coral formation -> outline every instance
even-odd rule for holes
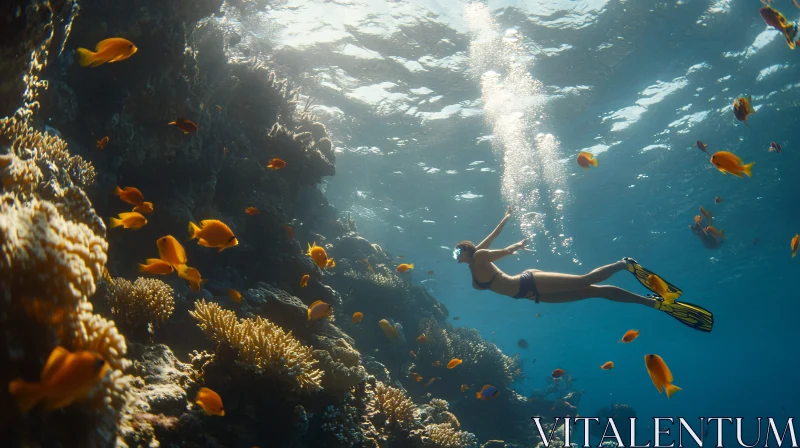
[[[110,279],[106,281],[106,298],[116,322],[133,327],[147,325],[149,332],[170,318],[174,309],[173,289],[161,280],[141,277],[132,283],[124,278]]]
[[[479,445],[475,435],[465,431],[458,431],[449,424],[443,423],[441,424],[430,424],[421,429],[413,431],[412,436],[420,447],[443,448],[477,448]]]
[[[73,308],[84,298],[93,295],[96,289],[95,281],[101,274],[106,261],[107,242],[83,224],[66,221],[51,202],[32,199],[25,203],[7,193],[0,197],[0,242],[3,254],[0,264],[0,277],[7,302],[14,297],[33,297],[48,298],[57,306]]]
[[[404,391],[378,381],[374,389],[375,397],[374,409],[379,412],[380,417],[376,417],[384,422],[376,426],[392,429],[397,428],[404,430],[409,430],[418,424],[416,407],[411,399],[407,397]]]
[[[293,389],[307,393],[320,390],[323,372],[313,367],[317,362],[313,357],[311,348],[303,345],[288,332],[269,321],[260,317],[237,320],[234,312],[222,309],[219,305],[201,300],[195,302],[195,310],[189,312],[198,322],[198,326],[215,342],[225,344],[236,351],[241,362],[261,372],[268,372],[289,379]]]

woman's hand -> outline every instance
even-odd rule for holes
[[[524,248],[527,242],[527,240],[523,240],[521,241],[510,246],[509,245],[509,250],[512,254],[519,250],[525,249]]]

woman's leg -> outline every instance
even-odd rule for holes
[[[642,304],[651,307],[655,307],[658,302],[656,299],[638,295],[618,287],[603,285],[599,286],[595,285],[591,285],[578,290],[557,292],[559,293],[540,294],[540,302],[547,303],[566,303],[591,298],[602,298],[617,302]]]
[[[627,264],[624,260],[598,268],[585,275],[577,275],[540,271],[536,271],[534,275],[536,286],[540,294],[544,295],[569,291],[579,290],[591,285],[604,281],[611,277],[615,273],[626,269]]]

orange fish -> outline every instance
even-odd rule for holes
[[[499,395],[499,390],[492,385],[486,384],[482,388],[479,392],[476,392],[476,399],[485,400],[490,400],[494,398]]]
[[[726,237],[724,233],[724,229],[718,231],[715,227],[711,226],[705,227],[705,231],[715,237],[715,238],[718,242],[721,239],[726,239]]]
[[[432,363],[433,368],[434,367],[438,367],[441,366],[441,361],[438,360]]]
[[[227,248],[233,247],[239,244],[231,229],[221,221],[211,219],[201,221],[202,228],[198,227],[195,223],[191,222],[189,224],[190,239],[198,239],[198,244],[205,247],[218,248],[220,253]]]
[[[196,292],[200,290],[200,286],[206,283],[208,279],[202,279],[200,272],[196,269],[183,264],[176,267],[179,277],[184,279],[188,281],[190,286],[191,290]]]
[[[463,361],[462,360],[457,358],[452,358],[448,363],[446,367],[448,368],[446,369],[452,369],[456,367],[461,364],[462,364]]]
[[[178,267],[187,263],[187,257],[183,247],[172,235],[167,235],[157,240],[157,245],[160,259],[165,261],[177,269]]]
[[[393,327],[387,319],[383,319],[377,323],[386,336],[390,341],[395,341],[400,339],[399,327],[399,323],[396,323]]]
[[[434,276],[435,274],[434,270],[429,270],[428,272],[427,270],[427,274],[430,276]]]
[[[412,350],[409,351],[409,356],[413,357],[411,358],[415,358],[417,357],[416,353]]]
[[[417,373],[413,372],[410,373],[411,378],[415,380],[416,382],[420,382],[423,380],[423,376]]]
[[[789,48],[793,50],[797,46],[796,42],[793,23],[788,20],[777,10],[767,5],[759,9],[760,14],[767,24],[775,28],[782,33]],[[797,4],[795,0],[793,1],[797,7]]]
[[[233,289],[229,289],[227,292],[229,296],[235,303],[240,304],[242,301],[242,295],[237,290]]]
[[[320,300],[317,300],[308,307],[308,313],[307,311],[309,321],[331,316],[333,311],[330,305]]]
[[[257,208],[253,207],[249,207],[245,209],[246,214],[251,215],[249,216],[254,216],[259,214],[259,210]]]
[[[605,363],[599,367],[604,370],[609,370],[614,368],[614,363],[611,361],[609,361]]]
[[[144,200],[142,193],[135,187],[126,187],[123,189],[121,189],[116,185],[114,194],[120,197],[120,199],[129,204],[136,206],[140,205]]]
[[[639,331],[634,329],[630,329],[632,330],[629,330],[625,333],[620,341],[624,343],[629,343],[636,339],[639,335]]]
[[[696,215],[694,219],[695,223],[699,225],[702,225],[702,220],[703,220],[702,216],[698,215]]]
[[[800,245],[800,234],[796,234],[793,238],[791,242],[792,257],[793,259],[796,255],[798,248],[799,243]]]
[[[139,264],[139,272],[146,272],[151,274],[164,275],[170,274],[175,271],[174,267],[165,261],[155,258],[150,258],[146,260],[146,264]]]
[[[428,382],[423,386],[426,387],[427,387],[431,385],[435,380],[440,379],[442,379],[439,377],[431,377]]]
[[[307,255],[311,257],[311,258],[318,267],[322,269],[335,267],[335,263],[333,259],[329,259],[325,249],[319,246],[318,247],[314,241],[313,246],[308,244],[308,250]]]
[[[123,38],[111,38],[100,41],[97,45],[94,52],[84,48],[78,48],[77,52],[79,63],[83,67],[95,67],[107,63],[111,63],[125,60],[137,52],[137,47],[131,42]]]
[[[564,375],[565,373],[564,369],[556,368],[551,374],[553,378],[558,378]]]
[[[16,397],[17,403],[22,413],[27,413],[40,401],[44,400],[44,409],[49,411],[65,407],[84,398],[106,373],[108,366],[107,362],[98,354],[88,351],[80,351],[73,353],[59,346],[52,351],[43,369],[38,383],[15,379],[10,382],[8,389],[10,394]]]
[[[670,398],[672,394],[682,389],[679,387],[672,384],[673,377],[668,367],[660,356],[653,354],[649,354],[644,357],[647,370],[653,383],[659,392],[662,393],[662,388],[666,391],[667,397]]]
[[[404,264],[400,264],[396,269],[397,272],[408,272],[408,271],[413,269],[414,267],[414,263],[410,264],[402,263]]]
[[[423,344],[428,342],[428,337],[424,334],[422,334],[416,338],[416,340],[419,344]]]
[[[723,202],[723,198],[719,197],[721,196],[716,196],[715,199],[715,203],[718,204],[722,203]]]
[[[750,95],[746,97],[740,97],[734,100],[733,105],[733,111],[735,116],[739,121],[743,121],[748,128],[747,120],[748,116],[756,112],[752,105],[752,100]]]
[[[699,140],[697,140],[696,143],[697,147],[701,150],[707,153],[707,149],[708,145]]]
[[[658,276],[654,274],[650,274],[646,280],[647,284],[651,287],[653,291],[661,297],[668,303],[673,303],[681,294],[669,292],[669,288],[665,281]]]
[[[466,384],[462,384],[460,388],[460,389],[462,393],[468,391],[469,389],[469,388]]]
[[[152,202],[143,202],[135,207],[134,207],[133,211],[138,213],[145,214],[149,214],[153,212],[154,211]]]
[[[718,170],[724,174],[729,173],[741,178],[743,173],[750,177],[752,176],[752,167],[755,163],[755,162],[745,165],[742,159],[730,152],[724,151],[719,151],[712,156],[710,160],[713,165],[718,168]]]
[[[308,283],[309,278],[310,278],[309,274],[306,274],[302,276],[300,282],[300,287],[306,287]]]
[[[352,323],[354,324],[359,324],[363,317],[363,313],[359,312],[355,312],[352,316]]]
[[[187,134],[198,131],[199,127],[195,123],[190,120],[183,118],[178,118],[174,121],[167,124],[170,125],[174,125],[185,134]]]
[[[129,212],[125,213],[120,213],[118,218],[110,217],[110,228],[115,228],[121,226],[127,229],[137,230],[147,224],[147,220],[144,216],[139,213],[135,212]]]
[[[586,169],[590,169],[590,166],[598,167],[598,162],[590,152],[581,151],[577,157],[577,162],[582,168]]]
[[[195,403],[201,407],[208,415],[224,416],[225,414],[221,398],[217,393],[210,389],[202,386],[197,393]]]
[[[267,165],[267,168],[278,170],[283,168],[286,166],[286,162],[284,160],[277,158],[272,158]]]
[[[285,225],[283,226],[286,231],[289,238],[289,239],[293,239],[294,237],[294,231],[292,227],[288,225]]]
[[[105,149],[105,148],[109,142],[109,138],[110,137],[106,136],[96,142],[96,147],[102,150]]]
[[[771,142],[770,146],[768,151],[770,152],[774,151],[777,153],[781,153],[782,151],[782,146],[779,144],[775,142]]]

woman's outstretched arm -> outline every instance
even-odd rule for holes
[[[484,249],[488,249],[493,241],[501,232],[504,226],[508,220],[511,216],[512,211],[512,207],[508,206],[505,216],[492,232],[479,244],[476,247],[477,250]]]
[[[489,262],[493,262],[498,260],[504,257],[512,254],[519,250],[523,249],[526,244],[526,239],[519,242],[507,247],[507,248],[496,250],[483,250],[477,251],[474,255],[475,260],[479,262],[485,260]]]

